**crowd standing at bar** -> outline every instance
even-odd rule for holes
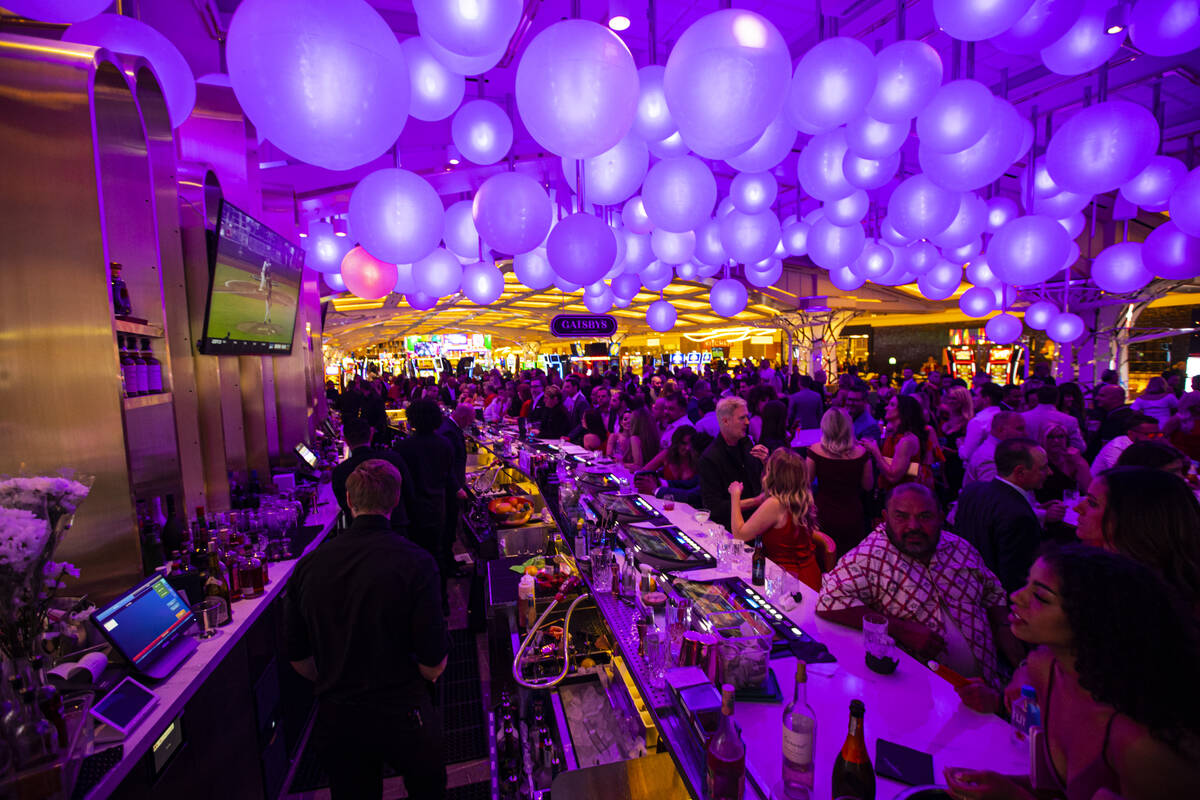
[[[417,379],[371,374],[329,394],[340,413],[353,451],[347,465],[380,457],[410,471],[415,490],[403,491],[391,526],[430,552],[443,575],[450,569],[458,500],[464,497],[462,433],[477,418],[489,424],[524,420],[544,440],[565,439],[629,468],[638,492],[691,503],[744,542],[759,539],[767,557],[820,593],[818,617],[860,629],[865,615],[884,615],[898,644],[922,661],[935,660],[963,676],[957,691],[970,709],[1007,716],[1023,687],[1037,695],[1047,730],[1036,756],[1053,777],[1057,796],[1081,800],[1097,797],[1185,797],[1200,786],[1200,695],[1191,689],[1200,666],[1200,509],[1196,463],[1200,456],[1200,385],[1185,393],[1178,375],[1156,378],[1132,404],[1111,374],[1094,390],[1055,381],[1043,364],[1021,385],[999,386],[982,372],[969,383],[929,368],[863,380],[852,367],[838,376],[789,374],[765,361],[732,369],[659,368],[642,375],[591,366],[587,374],[481,372]],[[1034,798],[1024,778],[961,770],[945,775],[955,796],[962,798]],[[385,405],[406,408],[411,432],[390,450]]]

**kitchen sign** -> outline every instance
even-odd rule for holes
[[[614,317],[607,315],[560,314],[555,316],[550,322],[550,331],[553,336],[560,338],[610,337],[617,332],[617,321]]]

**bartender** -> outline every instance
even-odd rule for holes
[[[321,545],[299,561],[287,588],[286,653],[296,671],[316,684],[317,712],[312,735],[320,760],[329,776],[332,800],[361,800],[382,797],[382,765],[387,762],[403,777],[408,797],[444,798],[446,783],[441,714],[432,703],[432,685],[446,668],[449,641],[443,615],[439,613],[439,581],[437,565],[430,553],[391,530],[389,517],[400,500],[400,474],[390,462],[373,458],[359,465],[347,479],[347,500],[355,519],[346,533]]]
[[[752,445],[748,435],[750,419],[747,405],[739,396],[725,397],[717,404],[716,413],[720,433],[705,450],[699,461],[700,484],[703,506],[711,511],[711,519],[728,529],[731,524],[731,504],[728,488],[734,482],[742,483],[744,496],[739,502],[743,512],[756,508],[763,500],[761,477],[764,463],[769,454],[766,447],[760,444]]]

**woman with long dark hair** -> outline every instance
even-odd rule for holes
[[[1200,505],[1187,483],[1174,474],[1145,467],[1118,467],[1106,471],[1092,481],[1076,509],[1079,515],[1076,533],[1080,541],[1085,544],[1125,555],[1157,571],[1196,615],[1200,617]]]
[[[759,409],[759,417],[761,421],[759,435],[756,441],[762,444],[771,452],[781,447],[787,447],[790,442],[787,430],[787,406],[782,402],[776,399],[770,399],[762,404]]]
[[[888,402],[884,417],[887,433],[881,446],[870,439],[862,441],[863,445],[872,456],[879,474],[879,488],[887,490],[903,482],[916,481],[933,488],[931,430],[928,426],[920,403],[910,395],[897,395]]]
[[[1022,683],[1034,686],[1041,710],[1042,744],[1034,755],[1039,765],[1033,772],[1050,776],[1056,796],[1074,800],[1090,800],[1103,790],[1127,800],[1193,798],[1200,783],[1200,695],[1194,683],[1200,672],[1200,647],[1195,624],[1169,587],[1149,568],[1121,555],[1077,544],[1047,551],[1032,565],[1026,585],[1012,595],[1011,628],[1014,635],[1035,648],[1010,685],[1007,697],[1019,692]],[[991,771],[946,769],[947,780],[954,797],[975,800],[1033,800],[1035,796],[1022,777],[1010,778]]]

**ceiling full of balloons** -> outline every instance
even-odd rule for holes
[[[1166,137],[1162,107],[1132,101],[1106,84],[1109,65],[1120,57],[1191,58],[1200,44],[1200,0],[919,0],[933,28],[908,31],[892,2],[888,37],[841,35],[823,18],[811,37],[789,41],[777,26],[799,3],[712,4],[667,41],[652,43],[650,64],[601,20],[566,17],[530,30],[523,0],[412,0],[418,35],[401,38],[367,0],[241,0],[229,21],[225,53],[231,89],[260,136],[295,161],[334,171],[360,168],[393,151],[409,119],[448,123],[447,151],[471,165],[500,165],[449,199],[424,175],[397,162],[356,178],[339,231],[325,221],[307,224],[308,264],[323,273],[327,286],[371,300],[399,292],[414,309],[432,308],[451,295],[485,307],[515,281],[532,290],[578,291],[594,313],[626,306],[640,292],[665,292],[644,311],[649,329],[669,332],[678,319],[666,288],[674,281],[704,282],[712,315],[735,318],[751,301],[747,288],[775,285],[786,263],[820,267],[839,291],[915,284],[924,299],[954,302],[997,342],[1015,341],[1027,326],[1065,343],[1085,335],[1084,321],[1069,308],[1072,287],[1127,296],[1158,280],[1189,280],[1200,275],[1200,172],[1179,140]],[[101,11],[104,0],[0,0],[17,13],[70,25],[64,38],[147,55],[163,78],[172,121],[182,124],[196,98],[191,72],[170,42],[148,25]],[[974,47],[1011,55],[1068,85],[1069,102],[1010,97],[1005,84],[975,79]],[[527,134],[560,174],[556,183],[516,166],[513,140]],[[1098,205],[1109,219],[1152,218],[1157,223],[1095,246]],[[515,72],[510,93],[487,94],[481,80],[507,58]]]

